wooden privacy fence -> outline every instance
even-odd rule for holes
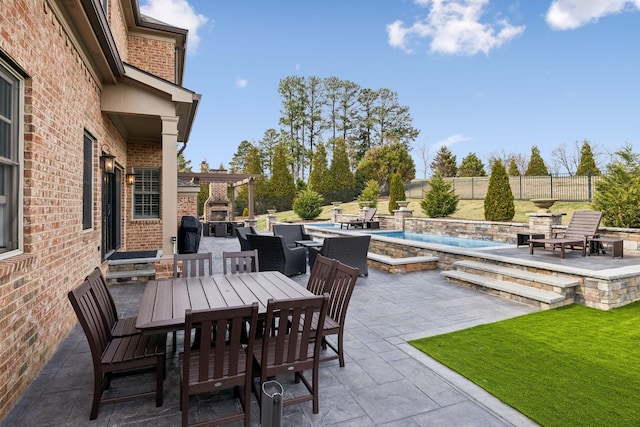
[[[538,198],[552,198],[562,201],[591,201],[595,190],[595,182],[603,176],[599,175],[575,176],[549,175],[547,176],[525,176],[509,177],[511,190],[516,200],[528,200]],[[456,194],[463,200],[483,200],[486,195],[490,177],[456,177],[454,178],[445,178],[445,181],[451,184]],[[405,193],[408,198],[423,198],[424,192],[429,191],[429,180],[414,180],[405,184]]]

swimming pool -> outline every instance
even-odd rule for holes
[[[427,243],[433,243],[457,247],[464,248],[480,248],[489,247],[506,246],[506,243],[496,242],[488,240],[470,239],[438,235],[434,235],[415,233],[400,231],[383,231],[379,232],[371,233],[372,235],[388,237]]]
[[[496,242],[489,240],[472,239],[446,236],[415,233],[400,231],[370,231],[366,229],[362,230],[358,228],[357,232],[368,232],[375,236],[379,236],[413,241],[427,243],[432,243],[445,245],[462,248],[479,248],[507,246],[507,243]],[[316,227],[323,229],[340,229],[340,225],[333,223],[314,223],[307,226]]]

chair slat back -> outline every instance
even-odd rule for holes
[[[223,252],[223,274],[229,274],[255,272],[259,271],[258,251],[255,249],[251,250],[230,252]]]
[[[199,277],[207,275],[210,276],[213,274],[212,255],[209,251],[204,253],[182,254],[174,254],[174,278],[178,278],[180,273],[179,264],[182,266],[182,277]]]
[[[596,211],[585,210],[581,211],[575,211],[565,231],[564,238],[576,238],[577,240],[581,240],[585,238],[585,236],[591,236],[596,234],[602,217],[602,212]]]
[[[99,267],[97,267],[85,278],[90,283],[96,298],[98,304],[110,328],[117,323],[118,319],[117,309],[115,303],[111,294],[107,287],[106,282]]]
[[[100,363],[101,356],[112,338],[110,327],[107,323],[94,292],[92,284],[86,279],[83,283],[68,293],[68,297],[79,321],[88,340],[94,363]]]
[[[183,362],[183,378],[190,378],[189,372],[198,371],[197,380],[192,384],[201,387],[208,382],[220,382],[215,388],[223,388],[241,383],[238,378],[244,378],[246,373],[251,373],[253,348],[257,326],[258,310],[258,302],[251,305],[231,307],[222,309],[202,310],[193,311],[189,308],[185,313],[185,336],[191,336],[191,331],[197,328],[201,329],[201,339],[199,348],[192,350],[190,340],[185,340]],[[191,356],[192,352],[198,352],[198,366],[191,366]],[[241,329],[246,327],[248,321],[248,330],[246,342]],[[213,345],[215,351],[210,351]]]
[[[346,317],[347,310],[359,273],[359,269],[338,262],[335,268],[335,273],[330,284],[330,288],[326,290],[329,294],[329,300],[327,314],[333,320],[342,325]]]
[[[307,285],[307,290],[308,290],[316,295],[322,295],[325,291],[328,292],[327,285],[331,283],[338,261],[318,254],[313,265]]]
[[[328,293],[323,296],[317,296],[283,300],[268,300],[264,337],[271,337],[263,339],[262,358],[262,366],[268,366],[271,370],[279,368],[281,373],[310,368],[315,360],[319,358],[320,345],[319,340],[327,310]],[[318,317],[318,329],[313,329],[314,312]],[[313,341],[319,344],[313,346]]]
[[[377,208],[369,208],[364,214],[363,221],[366,222],[371,221],[373,218],[377,210]]]

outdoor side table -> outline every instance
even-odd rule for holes
[[[589,255],[591,255],[591,252],[598,253],[607,254],[602,244],[603,243],[607,244],[611,246],[611,250],[612,258],[619,257],[623,258],[623,240],[618,238],[597,237],[589,239],[590,245]]]
[[[522,233],[517,233],[517,247],[524,245],[528,245],[530,239],[544,239],[545,235],[541,233],[520,232]],[[534,247],[544,247],[544,243],[534,243]]]

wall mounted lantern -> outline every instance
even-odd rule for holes
[[[103,151],[101,157],[104,172],[106,173],[113,174],[115,173],[115,156],[109,153],[108,148],[107,148],[105,152],[105,146],[103,146]]]
[[[126,174],[126,183],[131,186],[135,184],[135,174],[131,173],[127,173],[129,174]]]

